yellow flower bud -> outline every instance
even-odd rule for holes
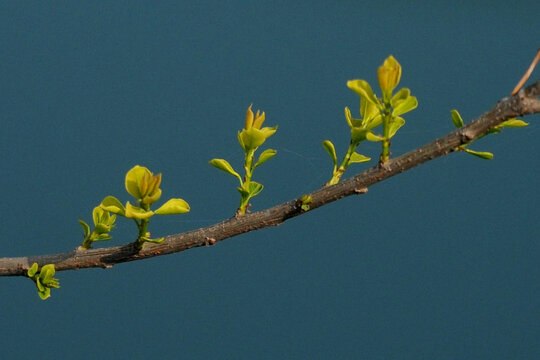
[[[125,182],[126,190],[139,201],[141,201],[146,204],[150,204],[158,200],[161,195],[161,191],[159,187],[161,183],[161,174],[153,175],[153,173],[145,167],[139,166],[138,165],[127,172]]]
[[[258,128],[256,129],[261,129],[262,124],[264,123],[265,118],[265,114],[263,111],[261,115],[259,110],[258,109],[253,123],[253,127]]]
[[[391,97],[392,92],[398,84],[400,80],[401,74],[401,66],[393,56],[389,56],[379,68],[377,72],[379,84],[383,94],[383,99],[388,102]]]
[[[245,127],[243,127],[247,130],[250,129],[253,125],[254,119],[254,115],[252,109],[251,110],[252,106],[251,104],[247,110],[246,114]]]
[[[246,115],[245,125],[244,128],[248,131],[251,127],[255,127],[256,129],[260,129],[265,119],[265,114],[263,111],[261,115],[260,109],[259,111],[258,109],[255,115],[254,114],[252,110],[252,106],[251,104],[247,110]]]

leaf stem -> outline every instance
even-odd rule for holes
[[[249,149],[245,154],[244,166],[245,174],[243,184],[241,181],[241,187],[249,186],[252,177],[253,171],[253,166],[254,154],[256,149]],[[245,195],[245,193],[241,193],[241,200],[240,205],[237,212],[238,215],[244,215],[246,212],[249,205],[249,200],[251,196],[249,194]]]
[[[352,155],[356,149],[358,147],[359,143],[354,141],[351,139],[347,152],[345,155],[343,160],[339,167],[335,166],[334,165],[334,170],[332,178],[326,184],[326,186],[337,184],[340,180],[342,176],[350,164],[350,159]]]
[[[389,132],[390,130],[389,123],[392,115],[391,110],[391,106],[389,102],[385,102],[384,106],[383,121],[382,123],[383,131],[382,150],[380,158],[380,164],[383,164],[389,160],[389,151],[390,143]]]
[[[139,232],[138,237],[136,241],[136,245],[139,250],[143,247],[145,240],[148,236],[147,235],[147,231],[149,220],[150,219],[142,219],[141,218],[140,223],[135,219],[134,220],[136,223],[139,230]],[[150,205],[146,204],[139,203],[139,206],[146,211],[149,211],[149,206]]]

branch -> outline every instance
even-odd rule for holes
[[[119,246],[85,250],[78,250],[57,254],[11,258],[0,258],[0,276],[26,276],[27,269],[35,262],[41,265],[54,264],[56,271],[98,267],[109,268],[119,263],[137,260],[179,252],[196,247],[212,245],[219,241],[247,232],[281,224],[288,219],[306,213],[302,208],[302,200],[297,198],[265,210],[242,216],[234,217],[211,226],[179,234],[167,236],[162,244],[147,244],[140,251],[133,242]],[[383,166],[375,166],[353,177],[335,185],[321,188],[307,195],[311,196],[310,208],[307,212],[347,196],[365,193],[370,186],[426,162],[454,151],[458,146],[468,143],[484,134],[490,129],[506,120],[516,117],[540,112],[540,79],[532,85],[512,96],[501,99],[493,108],[470,123],[428,144],[388,161]]]

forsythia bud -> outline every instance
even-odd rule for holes
[[[260,110],[257,110],[255,116],[252,110],[252,106],[251,106],[247,109],[246,116],[245,125],[244,129],[248,130],[252,127],[255,127],[256,129],[260,129],[265,119],[265,114],[264,112],[260,113]]]
[[[243,149],[246,151],[255,149],[264,143],[264,141],[276,132],[277,127],[262,127],[265,120],[265,113],[259,110],[254,114],[250,106],[247,111],[244,129],[238,133],[238,140]]]
[[[393,56],[389,56],[379,68],[377,72],[379,84],[383,94],[383,98],[385,102],[390,100],[392,92],[398,84],[400,80],[401,74],[401,66]]]

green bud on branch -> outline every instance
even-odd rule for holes
[[[53,264],[44,265],[38,273],[38,263],[34,263],[27,271],[27,275],[35,284],[38,290],[38,294],[42,300],[44,300],[50,297],[51,288],[60,288],[59,280],[53,277],[55,274],[55,268]]]
[[[265,120],[265,113],[259,110],[254,114],[250,105],[247,110],[243,129],[238,132],[238,141],[244,151],[244,169],[245,173],[243,178],[225,159],[213,159],[209,161],[209,164],[237,178],[240,185],[237,189],[240,193],[241,199],[239,207],[237,210],[237,215],[241,215],[245,214],[249,206],[249,200],[261,192],[264,188],[262,184],[251,180],[252,178],[254,169],[266,162],[277,154],[277,151],[273,149],[267,149],[261,153],[256,162],[254,162],[255,151],[271,136],[277,131],[277,126],[273,127],[262,127]]]
[[[133,219],[138,229],[138,236],[136,242],[137,246],[140,250],[145,242],[161,243],[165,238],[151,239],[148,230],[148,224],[152,216],[157,215],[166,215],[186,213],[190,211],[190,206],[185,200],[177,198],[169,200],[159,208],[153,212],[149,207],[161,198],[162,192],[160,188],[162,178],[161,174],[154,175],[150,170],[145,167],[137,165],[128,171],[125,178],[125,190],[137,200],[134,206],[127,200],[125,207],[116,197],[110,196],[105,197],[100,206],[105,211],[127,218]]]
[[[528,123],[518,119],[513,118],[503,122],[496,126],[490,129],[485,133],[474,140],[475,141],[487,135],[500,133],[504,127],[524,127],[528,125]],[[459,151],[463,151],[469,154],[485,160],[489,160],[493,159],[494,155],[489,152],[477,151],[467,148],[474,141],[471,141],[459,146],[454,150]],[[455,127],[460,128],[464,126],[464,122],[458,110],[454,109],[451,112],[451,119]]]

